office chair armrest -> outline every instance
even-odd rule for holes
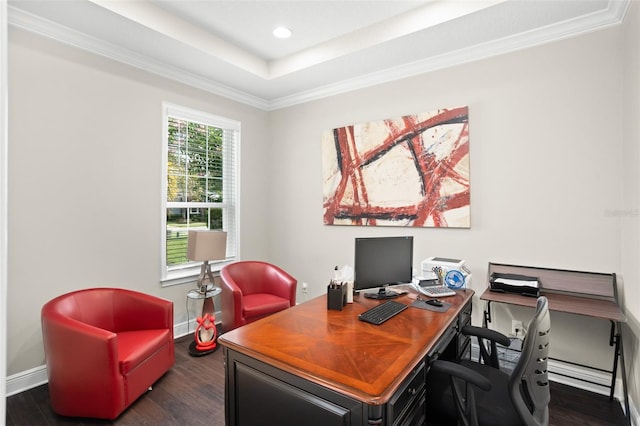
[[[510,346],[511,340],[503,334],[485,327],[479,327],[468,325],[461,328],[461,333],[468,336],[473,336],[477,337],[478,341],[480,355],[483,363],[499,370],[499,362],[496,342],[506,347]],[[489,342],[488,348],[485,340]]]
[[[483,327],[478,327],[469,325],[465,325],[461,330],[462,334],[469,336],[474,336],[498,343],[506,347],[510,347],[511,341],[508,337],[501,333],[494,330]]]
[[[491,388],[491,382],[487,378],[476,372],[464,366],[453,362],[441,360],[436,360],[431,363],[431,368],[433,371],[456,377],[476,386],[485,391],[489,391]]]

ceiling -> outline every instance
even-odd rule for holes
[[[252,0],[8,0],[10,25],[38,33],[196,87],[264,109],[270,110],[529,47],[617,24],[623,19],[630,0]],[[280,24],[292,29],[293,37],[283,40],[272,36],[271,31]]]

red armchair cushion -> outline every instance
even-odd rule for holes
[[[271,294],[260,293],[256,294],[252,294],[243,296],[244,317],[248,319],[256,319],[287,308],[290,307],[290,303],[289,299],[285,299]]]
[[[152,357],[156,352],[160,351],[167,342],[170,332],[166,329],[155,329],[151,330],[146,330],[122,332],[117,334],[118,342],[118,357],[120,365],[120,371],[122,375],[126,375],[136,368],[146,360]],[[145,345],[140,343],[145,341]]]

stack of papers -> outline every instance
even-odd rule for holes
[[[539,283],[537,279],[532,280],[530,279],[523,279],[495,278],[494,282],[508,285],[517,286],[525,286],[530,287],[539,288]]]

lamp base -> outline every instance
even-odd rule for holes
[[[204,281],[199,287],[198,289],[200,293],[206,297],[206,293],[210,292],[213,290],[214,286],[215,285],[211,282],[204,283]]]
[[[219,347],[217,343],[212,347],[204,350],[200,349],[197,348],[197,344],[194,340],[189,346],[188,350],[189,354],[190,355],[194,357],[199,357],[207,355],[212,353],[216,351]]]

